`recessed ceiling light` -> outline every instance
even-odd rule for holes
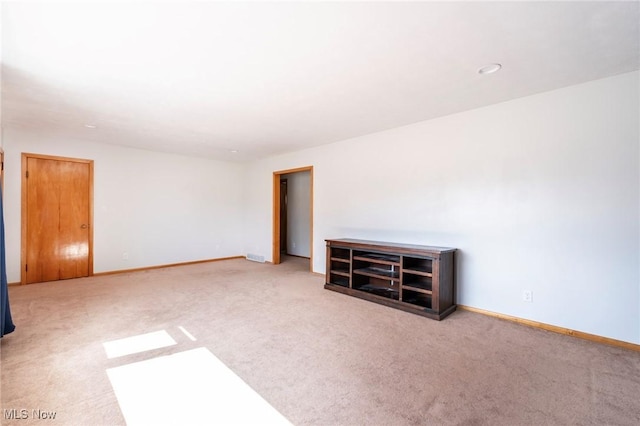
[[[230,152],[234,154],[239,152],[237,151],[239,150],[230,150]]]
[[[92,129],[96,129],[97,127],[96,125],[90,124],[84,124],[84,127]]]
[[[502,65],[497,63],[492,63],[494,64],[489,64],[483,67],[478,70],[478,73],[482,75],[495,73],[495,72],[499,71],[502,67]]]

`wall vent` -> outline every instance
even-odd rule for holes
[[[246,257],[247,260],[256,261],[254,262],[264,263],[265,261],[264,256],[253,254],[247,254]]]

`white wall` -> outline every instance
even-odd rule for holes
[[[153,152],[110,145],[64,140],[55,140],[45,135],[4,129],[5,157],[5,210],[8,282],[20,281],[20,257],[21,153],[25,152],[90,159],[94,159],[94,273],[214,258],[242,255],[242,176],[244,167],[238,164]],[[128,252],[128,260],[123,259],[123,252]]]
[[[311,183],[309,170],[293,173],[281,176],[287,179],[288,197],[287,225],[287,248],[288,254],[305,257],[310,257],[310,187]]]
[[[332,144],[254,162],[248,167],[245,183],[245,251],[271,257],[272,171],[314,165],[314,241],[313,270],[324,273],[324,238],[348,237],[458,247],[458,303],[634,343],[640,343],[640,232],[639,73],[634,72]],[[522,302],[522,290],[533,290],[533,303]]]
[[[95,159],[94,271],[99,272],[254,253],[271,258],[273,171],[314,165],[313,267],[316,272],[324,272],[324,238],[349,237],[458,247],[458,303],[640,344],[640,74],[635,72],[524,98],[329,145],[254,162],[247,166],[84,142],[52,139],[46,135],[3,129],[6,168],[5,199],[8,281],[19,281],[20,247],[20,152],[26,152]],[[533,291],[533,304],[520,301],[524,289]],[[121,259],[124,251],[129,252],[129,261]]]

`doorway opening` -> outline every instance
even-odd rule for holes
[[[0,166],[1,164],[0,171],[0,187],[2,190],[4,196],[4,152],[2,148],[0,146]]]
[[[288,205],[288,179],[281,177],[280,182],[280,222],[280,251],[281,255],[288,255],[287,241],[288,237],[287,231],[288,227],[288,218],[287,214],[289,206]]]
[[[273,172],[273,237],[272,254],[273,264],[280,264],[284,258],[309,258],[309,270],[313,271],[313,166],[298,168]]]

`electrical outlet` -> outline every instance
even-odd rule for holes
[[[533,298],[532,291],[530,290],[524,290],[522,296],[524,302],[529,302],[529,303],[533,302]]]
[[[122,255],[122,260],[128,260],[129,257],[128,252],[123,252]]]
[[[292,248],[296,249],[294,248],[296,248],[296,244],[294,241],[292,244]]]

